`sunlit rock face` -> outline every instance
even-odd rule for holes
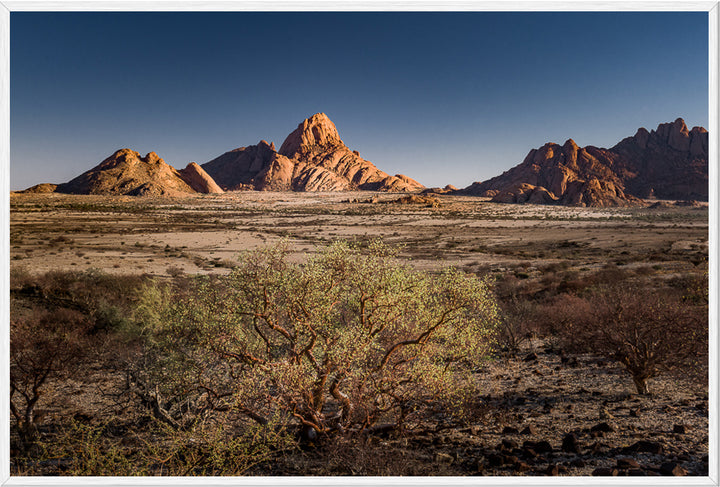
[[[196,192],[183,178],[179,171],[166,163],[153,151],[143,157],[137,152],[126,148],[117,151],[93,168],[68,182],[57,186],[56,191],[60,193],[114,195],[165,195],[170,196],[187,194]]]
[[[641,127],[634,136],[627,138],[608,150],[591,146],[579,147],[571,138],[562,145],[551,143],[530,151],[521,164],[490,180],[474,183],[456,193],[491,197],[496,202],[553,204],[600,207],[611,206],[629,206],[642,204],[641,198],[655,197],[661,199],[708,200],[708,134],[704,128],[698,126],[689,131],[682,118],[672,123],[661,124],[651,132]]]
[[[317,113],[300,123],[295,131],[289,134],[277,152],[273,144],[262,141],[257,145],[236,149],[202,165],[205,170],[220,186],[227,190],[247,189],[281,191],[331,191],[368,190],[402,192],[422,189],[423,185],[406,176],[400,175],[392,176],[378,169],[374,164],[360,157],[359,152],[351,150],[343,143],[333,122],[324,113]]]

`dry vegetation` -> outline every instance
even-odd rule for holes
[[[708,207],[594,209],[492,204],[479,198],[436,195],[432,203],[380,194],[300,194],[250,192],[179,199],[15,194],[11,196],[11,451],[13,475],[604,475],[707,474],[707,253]]]

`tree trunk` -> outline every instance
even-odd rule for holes
[[[646,395],[650,394],[649,387],[647,382],[647,378],[643,377],[632,377],[637,390],[638,394],[642,395]]]

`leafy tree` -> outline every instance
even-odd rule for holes
[[[572,349],[588,352],[600,353],[621,363],[631,375],[638,394],[650,394],[648,381],[665,371],[700,369],[707,360],[708,344],[708,324],[707,307],[691,304],[672,292],[639,287],[625,284],[598,289],[587,298],[565,295],[558,299],[556,310],[562,329],[564,343]]]
[[[487,281],[450,269],[437,274],[417,271],[399,262],[393,250],[379,242],[373,242],[366,253],[341,241],[330,246],[303,264],[293,263],[284,244],[246,252],[228,277],[198,277],[185,293],[169,293],[153,287],[139,308],[147,350],[142,367],[136,368],[136,383],[151,395],[156,411],[180,427],[183,417],[200,417],[212,411],[231,411],[264,425],[279,415],[296,422],[311,436],[336,430],[359,431],[384,421],[396,426],[402,425],[427,401],[461,404],[472,388],[470,371],[487,359],[499,312]]]
[[[31,307],[23,309],[15,309],[11,316],[10,327],[10,411],[16,422],[17,430],[24,448],[32,445],[37,435],[37,425],[40,418],[37,412],[37,407],[49,381],[75,373],[85,352],[87,333],[91,325],[85,316],[77,310],[62,308],[47,310]]]

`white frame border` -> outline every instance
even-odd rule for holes
[[[718,127],[720,106],[718,102],[719,81],[718,34],[720,27],[720,4],[716,1],[644,1],[598,0],[554,1],[420,0],[244,0],[153,0],[73,0],[51,1],[29,0],[0,0],[0,213],[2,220],[0,227],[0,255],[4,266],[0,281],[0,426],[0,486],[57,486],[196,485],[292,486],[303,485],[469,485],[498,486],[530,484],[571,486],[578,485],[646,485],[719,486],[718,471],[718,346],[719,234],[718,152],[720,141]],[[9,473],[10,460],[9,445],[9,352],[9,241],[10,202],[10,13],[18,11],[308,11],[409,11],[708,11],[709,65],[709,269],[710,323],[709,336],[710,355],[709,366],[709,475],[705,477],[655,477],[613,478],[589,477],[268,477],[11,477]]]

